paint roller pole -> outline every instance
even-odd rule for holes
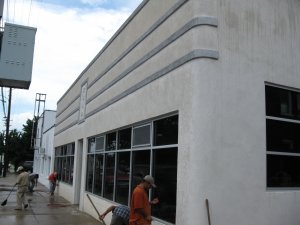
[[[86,194],[90,202],[98,215],[99,219],[101,219],[101,222],[105,225],[106,225],[105,221],[100,218],[101,215],[100,214],[93,202],[88,194]]]
[[[208,222],[208,224],[211,225],[210,213],[209,208],[209,203],[208,199],[205,200],[207,212]]]

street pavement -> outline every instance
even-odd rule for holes
[[[102,223],[91,216],[83,212],[78,210],[78,205],[73,205],[62,197],[55,194],[54,196],[50,196],[48,188],[39,183],[34,189],[33,193],[28,192],[26,196],[29,202],[29,207],[20,211],[14,210],[16,206],[16,189],[13,190],[5,206],[1,206],[1,203],[4,202],[16,181],[17,174],[8,172],[6,177],[0,177],[0,222],[1,225],[83,225],[102,225]]]

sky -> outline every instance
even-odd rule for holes
[[[35,44],[31,84],[29,90],[21,89],[12,89],[12,96],[10,129],[16,129],[21,132],[24,124],[26,124],[27,119],[32,119],[35,112],[37,113],[36,97],[36,93],[46,94],[45,110],[56,110],[56,106],[58,101],[92,60],[118,29],[143,0],[9,0],[5,0],[3,19],[6,22],[37,28],[35,39]],[[0,106],[0,131],[5,130],[3,106]],[[9,89],[4,87],[5,105],[6,114],[7,112],[7,101]],[[40,114],[45,105],[41,104]]]

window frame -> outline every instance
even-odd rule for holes
[[[268,115],[267,102],[268,101],[267,97],[267,88],[269,87],[278,89],[278,91],[287,91],[287,96],[289,96],[289,103],[292,103],[289,107],[291,112],[293,112],[294,107],[298,107],[292,105],[293,103],[297,104],[297,100],[300,101],[300,90],[279,85],[271,84],[266,82],[265,85],[265,96],[266,108],[265,112],[266,140],[266,186],[267,190],[300,190],[300,185],[295,187],[291,186],[275,186],[277,187],[272,186],[268,186],[268,178],[269,180],[268,171],[268,156],[281,156],[300,157],[300,153],[284,151],[284,150],[281,151],[277,150],[271,151],[273,150],[269,149],[267,144],[268,142],[267,138],[268,136],[267,121],[285,122],[295,124],[300,124],[300,118],[297,117],[297,115],[283,113],[281,116],[281,114],[275,115],[272,112],[273,115]],[[295,101],[294,102],[292,98],[296,95],[297,96]]]
[[[119,128],[115,130],[106,132],[92,137],[89,137],[87,142],[88,144],[90,139],[95,138],[102,136],[104,137],[105,141],[108,141],[106,136],[112,133],[116,133],[116,149],[107,149],[106,142],[104,151],[96,151],[92,152],[87,148],[87,155],[94,155],[95,157],[99,154],[103,155],[104,160],[102,182],[102,191],[101,195],[94,193],[94,179],[92,184],[93,188],[91,193],[85,186],[85,191],[96,195],[109,201],[115,202],[119,204],[125,204],[122,202],[117,202],[117,170],[119,165],[117,164],[119,156],[119,154],[124,154],[129,151],[129,167],[128,188],[127,205],[130,205],[131,194],[133,188],[132,184],[133,178],[133,155],[141,151],[145,151],[146,154],[149,154],[147,164],[149,168],[149,173],[145,174],[140,175],[140,179],[141,177],[148,174],[152,175],[152,170],[154,166],[153,157],[154,151],[158,149],[162,151],[172,148],[176,148],[176,154],[178,154],[178,142],[179,118],[178,113],[170,113],[170,114],[145,121],[138,123]],[[177,140],[175,140],[176,143],[165,145],[161,145],[155,146],[153,142],[154,128],[154,122],[160,120],[171,117],[177,115]],[[106,155],[114,153],[114,158],[115,162],[114,167],[114,181],[112,195],[113,195],[112,199],[108,198],[104,196],[105,171],[106,165]],[[133,145],[134,136],[134,129],[149,126],[149,143]],[[131,148],[125,149],[119,148],[119,131],[129,128],[131,128]],[[156,218],[157,221],[163,221],[168,223],[166,224],[173,224],[160,218]],[[149,190],[149,199],[151,199],[153,193]],[[95,164],[94,162],[93,177],[95,173]],[[174,188],[177,193],[177,186]],[[177,170],[176,175],[175,179],[177,180]],[[176,212],[176,204],[175,209],[174,215]],[[89,144],[86,146],[89,148]],[[177,169],[178,165],[177,163],[176,168]],[[123,201],[127,201],[124,198]]]

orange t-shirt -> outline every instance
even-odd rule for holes
[[[132,196],[130,208],[130,220],[129,218],[130,225],[150,225],[151,223],[150,221],[146,220],[143,216],[138,213],[135,213],[135,209],[143,209],[146,214],[147,215],[151,215],[151,209],[148,198],[148,194],[145,190],[142,185],[138,185],[134,190]]]

